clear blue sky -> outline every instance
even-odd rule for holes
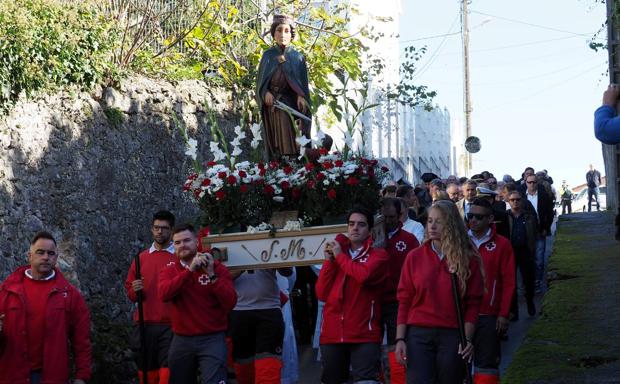
[[[514,2],[491,0],[473,0],[470,4],[470,53],[473,114],[472,119],[472,132],[482,140],[482,150],[474,156],[474,172],[489,170],[499,177],[507,173],[518,179],[525,166],[548,170],[558,187],[564,178],[572,185],[582,184],[591,161],[603,173],[604,169],[600,144],[593,136],[593,111],[600,105],[602,94],[609,82],[607,72],[607,51],[596,52],[588,47],[588,41],[605,21],[605,5],[591,0],[525,0]],[[400,34],[401,48],[411,43],[418,47],[426,45],[428,51],[419,63],[419,73],[415,83],[426,85],[438,92],[435,102],[450,111],[452,117],[463,118],[462,46],[460,33],[438,38],[426,38],[460,31],[460,2],[456,0],[403,0]],[[607,37],[604,31],[600,36],[601,42]]]

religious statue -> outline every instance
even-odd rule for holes
[[[262,119],[268,156],[270,160],[277,160],[284,156],[297,157],[300,152],[300,147],[296,140],[296,136],[304,136],[310,139],[311,120],[307,65],[304,56],[289,45],[295,36],[295,24],[291,16],[281,15],[275,15],[270,30],[271,35],[275,42],[274,46],[265,51],[261,59],[258,72],[256,95],[261,112]]]

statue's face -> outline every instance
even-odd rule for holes
[[[274,35],[274,38],[278,45],[287,46],[290,44],[292,38],[290,25],[286,24],[281,24],[276,27]]]

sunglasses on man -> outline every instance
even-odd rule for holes
[[[481,220],[490,215],[484,214],[479,214],[473,213],[469,212],[471,213],[467,213],[467,219],[470,220],[474,218],[477,220]]]

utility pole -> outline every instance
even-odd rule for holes
[[[609,210],[617,211],[620,205],[619,201],[620,197],[620,145],[607,145],[603,144],[602,146],[605,165],[605,172],[607,180],[607,196],[606,203]],[[616,17],[617,8],[620,4],[615,0],[606,0],[607,12],[609,65],[610,83],[615,84],[620,83],[620,26]]]
[[[464,82],[464,114],[466,138],[472,136],[471,121],[471,114],[472,110],[471,103],[470,80],[469,53],[469,37],[468,14],[468,4],[470,0],[462,0],[461,17],[462,32],[464,76],[463,78]],[[465,156],[465,176],[468,176],[472,168],[472,154],[466,151]]]

